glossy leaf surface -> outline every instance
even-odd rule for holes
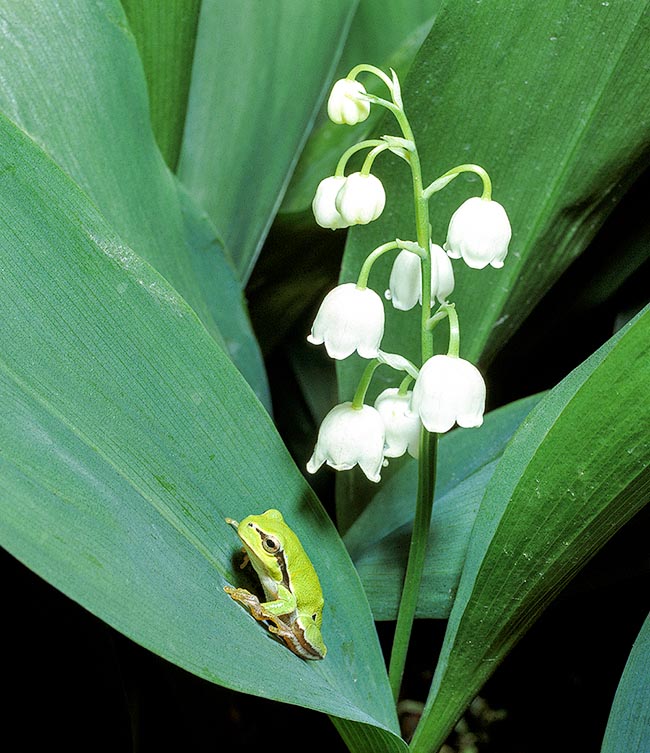
[[[139,49],[147,81],[152,126],[161,151],[170,169],[175,170],[180,150],[191,77],[194,50],[201,0],[168,0],[164,3],[153,3],[146,0],[121,0]]]
[[[289,457],[268,416],[234,366],[177,292],[113,233],[88,197],[14,124],[0,116],[0,250],[4,272],[0,280],[0,402],[4,419],[0,428],[0,537],[5,548],[66,594],[140,644],[204,678],[243,691],[310,707],[385,730],[397,726],[382,660],[365,596],[341,540]],[[327,596],[323,630],[330,653],[323,662],[303,662],[276,641],[222,591],[226,583],[244,584],[237,538],[223,517],[241,517],[274,506],[280,507],[313,559]]]
[[[201,213],[180,190],[160,154],[150,125],[146,84],[138,51],[118,0],[103,0],[95,4],[74,0],[63,4],[48,0],[27,0],[10,4],[4,11],[6,26],[0,53],[4,84],[0,88],[0,110],[33,137],[53,160],[85,191],[123,241],[158,270],[190,304],[214,338],[224,345],[263,401],[270,404],[262,362],[248,320],[243,297],[235,273],[226,260],[221,242],[209,223],[199,220]],[[191,245],[200,235],[202,240],[198,250]],[[197,257],[201,257],[201,268],[197,270]]]
[[[234,4],[203,0],[200,14],[189,103],[179,169],[179,176],[222,233],[242,280],[247,280],[287,184],[299,152],[330,78],[356,4],[350,0],[337,0],[324,4],[304,3],[282,0],[269,4],[248,0]]]
[[[644,311],[549,393],[524,421],[495,470],[477,515],[456,599],[429,698],[413,744],[414,751],[426,751],[441,745],[457,718],[503,658],[556,595],[605,542],[647,502],[650,489],[650,445],[646,428],[650,419],[650,309]]]
[[[631,753],[643,753],[650,748],[650,695],[649,691],[650,671],[650,615],[645,621],[633,646],[615,696],[600,753],[616,753],[621,750]]]

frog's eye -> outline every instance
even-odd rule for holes
[[[262,539],[262,545],[265,551],[271,554],[274,554],[280,551],[281,547],[279,540],[275,537],[268,534],[265,534]]]

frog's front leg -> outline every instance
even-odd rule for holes
[[[260,602],[257,596],[242,588],[235,588],[227,586],[223,589],[232,599],[242,604],[257,621],[270,621],[276,627],[268,627],[271,632],[281,635],[287,630],[287,624],[280,619],[280,615],[289,614],[295,610],[295,598],[291,592],[284,588],[280,587],[277,599],[265,602]]]
[[[227,586],[223,589],[231,598],[244,606],[256,620],[273,623],[268,626],[269,631],[285,641],[292,650],[295,639],[294,632],[289,622],[285,622],[281,617],[293,613],[296,607],[296,601],[294,596],[289,590],[282,586],[278,588],[278,598],[267,602],[260,602],[257,596],[242,588],[235,588]]]
[[[273,614],[265,609],[265,605],[259,601],[258,597],[251,593],[247,590],[242,588],[234,588],[230,586],[225,586],[224,590],[232,599],[243,605],[256,620],[261,621],[270,621],[277,625],[278,621]]]

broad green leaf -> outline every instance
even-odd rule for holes
[[[89,199],[22,130],[0,115],[0,321],[0,533],[1,545],[44,578],[133,640],[201,677],[240,690],[308,707],[380,728],[392,737],[398,728],[372,618],[356,573],[335,530],[292,461],[266,413],[243,378],[177,292],[115,234]],[[323,630],[330,653],[323,662],[303,662],[276,641],[222,591],[225,583],[242,583],[238,540],[223,516],[235,518],[273,506],[279,507],[300,536],[319,573],[327,600]]]
[[[11,2],[4,16],[13,33],[4,35],[0,56],[4,79],[0,95],[0,109],[34,138],[57,163],[89,194],[104,216],[131,248],[155,266],[199,312],[199,308],[190,294],[194,283],[185,264],[182,220],[175,183],[159,153],[150,127],[146,87],[140,59],[121,6],[118,1],[102,0],[94,5],[78,0],[63,4],[51,0]]]
[[[150,115],[154,132],[161,151],[170,169],[175,170],[179,156],[188,98],[196,33],[201,0],[168,0],[164,3],[153,3],[146,0],[121,0],[140,51],[148,86]]]
[[[14,0],[3,6],[0,53],[3,83],[0,89],[0,110],[34,138],[60,167],[89,195],[111,226],[132,249],[154,266],[179,292],[195,310],[212,336],[223,345],[225,336],[230,354],[254,387],[261,400],[270,403],[261,360],[247,317],[242,294],[235,294],[236,277],[224,258],[223,248],[214,236],[208,251],[205,242],[207,223],[198,231],[187,227],[200,215],[179,192],[178,183],[161,158],[150,126],[146,86],[139,55],[119,0],[102,0],[92,4],[79,0],[60,3],[53,0]],[[186,245],[198,233],[204,238],[199,252]],[[200,270],[195,265],[197,253],[205,257]]]
[[[417,618],[447,618],[454,600],[473,524],[486,487],[508,442],[528,413],[540,401],[540,396],[532,396],[489,413],[480,429],[470,430],[459,429],[440,437],[438,471],[429,543],[417,609]],[[343,538],[358,571],[376,620],[391,620],[396,618],[406,566],[417,488],[417,463],[409,459],[403,466],[378,492]]]
[[[646,753],[650,747],[650,614],[646,619],[632,648],[615,696],[600,753],[617,753],[621,751],[628,753]]]
[[[609,3],[557,0],[531,4],[494,4],[463,0],[443,6],[403,85],[404,102],[421,153],[425,185],[455,165],[469,162],[481,164],[492,177],[494,198],[505,206],[512,222],[513,236],[503,270],[473,270],[455,261],[456,288],[451,299],[457,303],[462,331],[462,356],[487,363],[522,322],[539,299],[586,246],[628,186],[648,162],[650,138],[645,104],[650,96],[650,71],[641,63],[650,56],[650,16],[647,2]],[[393,238],[411,239],[414,234],[410,170],[404,162],[388,154],[374,164],[387,189],[387,206],[379,221],[350,230],[341,280],[354,280],[366,255],[376,246]],[[433,242],[443,243],[451,214],[465,199],[480,192],[480,181],[461,176],[430,200]],[[383,348],[419,360],[419,315],[415,309],[407,314],[389,309]],[[352,361],[340,367],[341,393],[348,400],[360,373],[358,364]],[[370,286],[381,292],[386,290],[391,260],[386,259],[371,273]],[[398,132],[393,118],[385,117],[376,132],[380,134]],[[378,373],[376,391],[387,386],[387,372]],[[440,326],[439,347],[446,348],[446,331]]]
[[[360,63],[379,65],[395,56],[407,39],[424,25],[430,25],[443,4],[445,0],[398,0],[388,3],[377,0],[360,0],[344,46],[338,68],[340,75],[345,75],[351,68]]]
[[[180,177],[223,234],[242,280],[247,281],[300,151],[330,79],[356,3],[352,0],[333,0],[327,3],[299,3],[290,0],[262,3],[251,0],[235,3],[202,0],[187,116],[178,172]]]
[[[345,742],[350,753],[386,753],[407,753],[408,747],[402,738],[395,736],[389,736],[380,728],[366,724],[340,719],[332,718],[334,725]]]
[[[184,228],[184,233],[189,255],[188,262],[194,275],[199,291],[205,301],[207,311],[219,329],[222,345],[263,404],[269,409],[271,402],[263,359],[256,339],[252,330],[240,283],[231,260],[227,257],[216,231],[205,211],[200,208],[179,182],[177,185]]]
[[[388,4],[382,0],[361,0],[351,26],[334,80],[346,76],[353,67],[360,63],[370,63],[386,69],[392,68],[404,79],[419,48],[426,37],[443,0],[401,0]],[[332,174],[343,151],[350,146],[368,136],[377,126],[382,114],[376,107],[364,124],[354,128],[333,124],[322,108],[313,131],[306,144],[284,198],[280,211],[284,213],[300,213],[310,208],[319,181]],[[380,96],[386,95],[382,85],[375,77],[363,75],[361,79],[368,90]]]
[[[650,490],[650,444],[647,433],[650,411],[650,307],[646,309],[549,393],[527,417],[503,455],[488,486],[474,525],[456,598],[429,697],[413,743],[415,753],[440,747],[451,727],[498,664],[566,584],[614,533],[646,504]]]

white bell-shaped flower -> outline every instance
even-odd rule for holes
[[[385,316],[382,302],[380,296],[370,288],[358,288],[355,283],[346,283],[336,287],[326,295],[316,315],[308,341],[316,345],[325,344],[328,355],[335,359],[344,359],[356,350],[361,357],[370,359],[377,357],[379,346],[383,337]]]
[[[340,79],[334,84],[329,97],[327,107],[328,116],[336,124],[354,125],[367,119],[370,111],[370,103],[359,96],[366,94],[366,89],[359,81],[348,79]]]
[[[511,226],[504,208],[497,202],[479,197],[474,197],[465,201],[454,213],[451,218],[444,248],[451,258],[462,258],[472,268],[481,269],[488,265],[497,268],[501,268],[508,251],[508,245],[511,238]]]
[[[317,442],[313,453],[306,466],[309,473],[314,473],[325,463],[336,470],[349,470],[358,464],[368,479],[374,482],[380,482],[380,473],[384,460],[385,429],[383,421],[378,411],[373,407],[365,405],[358,409],[353,407],[351,401],[335,406],[325,417],[320,427]]]
[[[419,416],[409,411],[412,391],[400,395],[399,388],[387,388],[377,398],[374,405],[381,416],[385,427],[385,444],[384,453],[385,457],[401,457],[407,450],[411,456],[417,459],[419,454],[419,441],[422,425]]]
[[[343,220],[336,207],[335,203],[336,197],[339,191],[346,182],[346,178],[342,176],[331,176],[322,180],[318,186],[312,204],[312,209],[316,222],[322,227],[330,229],[336,229],[348,227],[348,224]]]
[[[336,196],[335,205],[344,222],[348,225],[367,224],[380,216],[385,206],[386,197],[383,185],[377,177],[371,174],[365,175],[357,171],[349,175]]]
[[[482,424],[485,405],[486,387],[482,376],[476,367],[469,362],[456,356],[436,355],[427,360],[422,366],[414,387],[410,409],[419,416],[426,429],[431,432],[442,433],[448,431],[456,423],[463,428],[477,427]]]
[[[392,301],[394,307],[399,310],[410,310],[417,302],[422,303],[421,262],[417,255],[407,250],[402,250],[397,256],[393,265],[386,297]],[[445,302],[453,291],[455,282],[451,260],[439,245],[431,243],[431,304],[437,298],[440,303]]]

